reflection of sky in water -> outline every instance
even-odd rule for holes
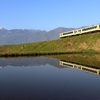
[[[67,68],[58,68],[53,66],[55,65],[58,66],[50,61],[55,59],[48,59],[48,63],[49,62],[53,63],[50,65],[50,63],[44,64],[38,65],[40,66],[35,65],[34,67],[30,66],[25,67],[25,66],[20,67],[20,66],[15,67],[13,66],[8,65],[8,66],[1,69],[0,70],[0,100],[40,100],[99,100],[100,98],[100,77],[95,75],[83,72],[75,69]],[[56,60],[57,62],[59,61],[57,60]],[[35,57],[34,59],[36,60]],[[41,62],[41,59],[40,60]]]
[[[59,64],[59,60],[58,59],[54,59],[43,57],[36,57],[32,58],[0,58],[0,66],[1,68],[9,66],[9,65],[15,67],[23,67],[23,66],[25,67],[32,66],[30,67],[43,65],[49,64],[52,65],[56,67],[61,67],[62,68]]]

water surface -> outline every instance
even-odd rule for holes
[[[100,77],[98,74],[94,74],[90,72],[80,70],[73,68],[72,68],[68,65],[64,66],[60,64],[61,59],[54,58],[40,57],[35,57],[33,58],[0,58],[0,100],[100,100]],[[87,66],[86,66],[87,68],[89,67]]]

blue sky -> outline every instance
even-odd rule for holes
[[[1,26],[7,29],[37,29],[46,30],[48,31],[58,27],[74,28],[78,28],[84,26],[100,23],[100,0],[0,0],[0,26]]]

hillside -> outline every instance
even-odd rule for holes
[[[75,55],[71,54],[66,54],[62,55],[51,55],[47,56],[50,57],[58,59],[61,61],[73,63],[80,64],[78,65],[90,66],[94,68],[100,68],[100,54],[73,54]]]
[[[41,53],[56,52],[100,52],[100,32],[92,34],[87,34],[76,36],[66,38],[62,39],[52,40],[40,42],[30,43],[23,44],[13,45],[8,45],[0,46],[0,54],[26,54]]]
[[[0,29],[0,45],[9,44],[19,44],[23,43],[36,42],[48,40],[52,40],[60,38],[59,37],[59,33],[62,32],[67,31],[72,29],[74,28],[68,28],[60,27],[49,31],[48,32],[44,30],[40,30],[28,29],[14,29],[10,30],[4,29],[5,28]]]

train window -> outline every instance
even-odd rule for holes
[[[74,31],[74,33],[77,33],[77,31]]]
[[[83,28],[82,31],[88,31],[86,30],[96,29],[98,27],[96,26],[92,26],[94,27]]]
[[[100,70],[99,73],[100,75]]]
[[[73,65],[67,63],[63,63],[63,65],[73,67]]]
[[[100,26],[99,24],[99,28],[100,30]]]
[[[78,67],[78,69],[81,69],[81,67]]]
[[[74,33],[72,32],[65,32],[67,33],[63,33],[63,35],[70,34]]]
[[[62,36],[62,34],[59,35]]]
[[[78,30],[78,32],[81,32],[81,30]]]
[[[77,65],[74,65],[74,68],[77,68]]]
[[[66,35],[68,33],[63,33],[63,35]]]
[[[92,73],[97,73],[97,71],[91,69],[83,68],[82,69],[82,70],[87,71],[94,72]]]

